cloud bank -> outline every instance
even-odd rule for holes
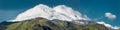
[[[109,12],[107,12],[106,14],[105,12],[105,17],[109,18],[110,19],[115,19],[116,17],[117,16]]]

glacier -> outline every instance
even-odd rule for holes
[[[55,7],[52,8],[48,6],[43,4],[38,4],[40,5],[36,5],[36,6],[32,8],[27,10],[27,11],[20,13],[16,18],[16,19],[10,21],[21,21],[34,18],[38,17],[42,17],[50,20],[57,19],[65,21],[80,20],[89,20],[89,18],[85,16],[85,17],[80,13],[79,12],[74,10],[70,7],[68,7],[64,5],[59,5]]]

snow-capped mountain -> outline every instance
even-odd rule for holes
[[[90,19],[85,15],[83,15],[77,11],[74,10],[70,7],[68,7],[64,5],[59,5],[55,7],[53,7],[53,8],[43,4],[38,4],[40,5],[37,5],[34,7],[30,9],[28,9],[28,10],[24,12],[19,14],[16,18],[17,19],[11,20],[9,21],[11,22],[22,21],[32,19],[39,17],[45,18],[49,20],[54,20],[55,19],[64,21],[68,21],[82,24],[92,24],[93,23],[102,24],[107,27],[109,27],[113,29],[118,29],[120,27],[114,27],[108,24],[99,22],[95,22],[89,21],[92,19]]]
[[[76,11],[71,8],[64,5],[59,5],[53,8],[47,6],[47,5],[40,4],[36,6],[30,9],[29,9],[26,11],[18,15],[15,20],[11,20],[14,21],[21,21],[34,18],[38,17],[42,17],[50,20],[55,19],[63,20],[67,21],[78,20],[89,20],[89,18],[82,16],[81,13],[80,13]]]

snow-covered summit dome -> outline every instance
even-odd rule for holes
[[[14,21],[21,21],[34,18],[38,17],[42,17],[50,20],[55,19],[63,20],[67,21],[78,20],[89,20],[86,18],[82,17],[81,13],[80,13],[76,11],[71,8],[64,5],[59,5],[53,8],[49,7],[48,6],[43,4],[40,4],[30,9],[28,9],[28,10],[24,12],[19,14],[16,18],[17,19],[11,20]]]

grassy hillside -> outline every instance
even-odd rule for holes
[[[74,23],[69,22],[67,21],[53,20],[49,20],[42,18],[36,18],[34,19],[23,21],[9,25],[6,30],[108,30],[105,26],[98,24],[92,24],[86,25],[86,26]]]
[[[120,30],[120,28],[118,29],[116,30]]]

